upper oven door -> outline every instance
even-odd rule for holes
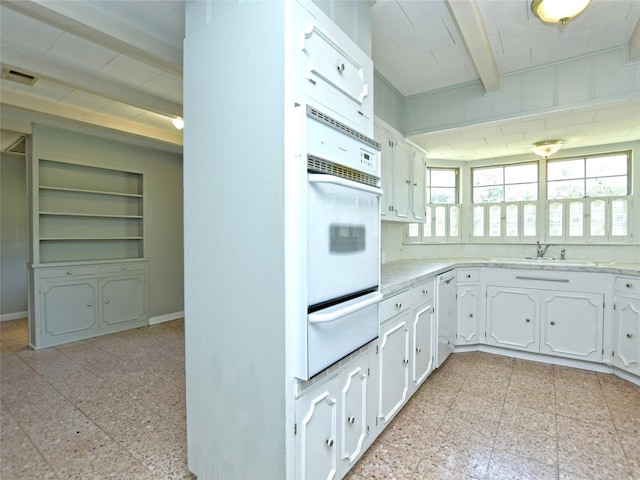
[[[379,283],[380,230],[379,205],[381,189],[327,174],[310,174],[308,176],[307,263],[307,282],[308,306],[312,306],[371,288],[377,288]]]

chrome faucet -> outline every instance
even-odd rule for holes
[[[555,246],[555,244],[548,244],[543,247],[540,243],[541,242],[537,241],[537,257],[539,258],[543,258],[550,246]]]

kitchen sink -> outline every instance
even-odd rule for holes
[[[511,263],[520,264],[543,265],[552,265],[575,266],[596,266],[597,264],[591,261],[585,260],[562,260],[549,257],[527,257],[525,258],[494,258],[489,261],[493,263]]]

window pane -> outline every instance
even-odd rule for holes
[[[587,179],[586,182],[586,195],[590,197],[615,196],[627,195],[627,176],[617,176],[615,177],[610,177]]]
[[[431,169],[431,186],[452,187],[456,187],[456,176],[454,170],[449,170]]]
[[[489,237],[499,237],[501,234],[501,207],[497,205],[492,205],[494,206],[489,207]]]
[[[473,203],[492,203],[499,202],[503,201],[504,196],[503,193],[503,186],[501,185],[499,186],[475,187],[473,191]]]
[[[584,197],[584,180],[567,180],[565,181],[556,181],[548,183],[548,199],[580,198]]]
[[[451,237],[455,237],[459,236],[459,224],[460,210],[458,206],[453,206],[449,208],[449,213],[450,229],[449,227]]]
[[[554,237],[562,236],[563,232],[563,204],[558,202],[553,203],[549,204],[549,236]]]
[[[611,234],[614,236],[627,236],[627,222],[628,214],[627,209],[628,203],[626,199],[617,199],[612,201],[612,227]]]
[[[419,235],[419,224],[415,224],[411,223],[413,224],[409,224],[408,231],[408,236],[411,238],[417,238]]]
[[[574,237],[583,235],[584,215],[583,213],[584,209],[584,204],[581,200],[580,202],[574,202],[570,203],[569,208],[569,236]]]
[[[584,170],[584,159],[576,159],[578,160],[550,161],[547,165],[547,176],[549,181],[568,179],[583,178],[585,173]]]
[[[534,204],[525,204],[523,207],[523,236],[537,236],[536,228],[537,206]]]
[[[509,184],[518,183],[527,183],[533,180],[537,180],[538,174],[538,164],[525,164],[521,165],[507,166],[505,168],[505,183]]]
[[[509,202],[512,201],[524,201],[537,200],[538,185],[533,183],[528,184],[508,185],[505,186],[505,201]]]
[[[590,224],[590,236],[603,236],[606,234],[605,219],[605,209],[606,205],[604,200],[596,200],[591,202],[590,209],[591,209],[590,216],[591,221]]]
[[[507,237],[518,237],[518,205],[508,205],[506,208],[506,230],[505,232]]]
[[[497,168],[490,168],[476,169],[472,170],[473,178],[473,186],[486,185],[501,185],[503,182],[503,170],[502,166]]]
[[[435,187],[431,189],[430,203],[439,204],[449,204],[456,203],[456,197],[455,199],[456,192],[455,188],[435,188]]]
[[[608,176],[623,175],[627,175],[627,166],[628,164],[626,155],[617,155],[615,156],[588,158],[586,160],[586,169],[587,167],[586,176],[589,177]]]
[[[484,236],[484,207],[480,206],[474,206],[473,209],[473,227],[472,232],[473,236]]]
[[[427,205],[426,210],[425,221],[423,229],[423,236],[426,237],[431,237],[431,229],[432,217],[431,206]]]

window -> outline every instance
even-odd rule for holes
[[[471,224],[471,239],[478,241],[515,242],[529,238],[534,239],[537,235],[538,189],[538,163],[524,163],[520,164],[472,168],[472,198],[473,202]]]
[[[631,220],[630,174],[630,153],[616,153],[607,155],[579,158],[549,160],[547,164],[547,232],[549,241],[575,242],[579,243],[590,242],[622,242],[631,240]]]
[[[459,241],[461,234],[460,228],[461,208],[459,202],[459,194],[458,175],[459,169],[452,168],[427,167],[425,171],[426,201],[427,199],[425,224],[409,224],[406,230],[405,239],[407,243],[442,242]]]

